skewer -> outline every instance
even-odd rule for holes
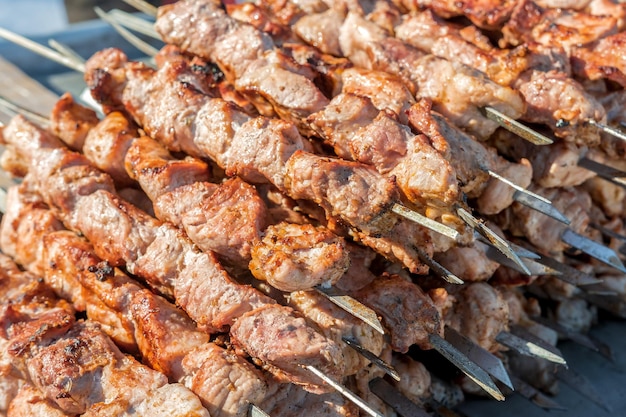
[[[611,135],[621,140],[626,141],[626,134],[620,130],[616,128],[610,126],[596,121],[592,119],[588,119],[586,123],[595,127],[606,133]]]
[[[84,58],[74,51],[73,49],[68,46],[53,39],[49,39],[48,43],[50,47],[54,49],[60,53],[72,59],[76,60],[76,62],[82,62],[84,65],[85,61]]]
[[[555,321],[539,316],[535,317],[532,317],[532,320],[544,326],[553,329],[562,336],[578,344],[601,354],[611,361],[612,355],[610,348],[582,333],[569,329]],[[607,347],[609,350],[605,351]]]
[[[567,225],[568,225],[572,222],[553,206],[551,201],[541,196],[515,184],[507,179],[492,171],[488,170],[489,175],[510,186],[516,190],[513,196],[514,200],[526,206],[549,216]]]
[[[513,249],[508,241],[502,238],[490,229],[480,220],[476,218],[467,210],[457,205],[456,210],[459,217],[485,238],[504,255],[520,267],[525,274],[531,275],[531,273],[527,266],[522,262],[518,254]]]
[[[514,375],[511,376],[511,377],[515,387],[517,393],[518,393],[531,402],[536,405],[544,409],[549,410],[560,410],[564,411],[568,409],[545,395],[538,390]]]
[[[553,143],[553,140],[528,127],[514,119],[507,116],[493,108],[489,107],[484,107],[482,109],[486,117],[495,122],[505,129],[536,145],[549,145]]]
[[[458,240],[460,235],[459,232],[450,227],[422,215],[400,204],[396,204],[393,205],[391,210],[395,213],[414,222],[422,225],[434,231],[450,238],[456,241]]]
[[[155,56],[159,51],[151,45],[135,36],[129,31],[124,27],[117,22],[117,20],[104,11],[99,7],[95,6],[94,10],[99,17],[103,20],[111,25],[123,38],[140,51],[150,57]]]
[[[613,411],[609,404],[605,401],[588,379],[581,374],[573,370],[562,367],[559,367],[556,371],[556,377],[560,380],[604,409],[609,412]]]
[[[151,17],[156,17],[158,9],[157,7],[151,4],[144,1],[138,0],[122,0],[127,4],[133,7]]]
[[[372,379],[369,383],[369,387],[372,392],[390,406],[395,412],[404,417],[430,417],[430,415],[419,406],[400,393],[397,389],[380,377]]]
[[[416,246],[416,250],[421,261],[425,264],[437,275],[442,278],[446,281],[450,283],[459,285],[465,282],[462,280],[442,265],[434,260],[429,256],[420,248]]]
[[[311,365],[306,365],[305,368],[317,376],[340,393],[342,395],[357,405],[364,411],[373,417],[386,417],[381,414],[364,401],[358,396],[341,384],[335,381],[327,376],[322,372],[315,367]]]
[[[619,186],[626,188],[626,172],[620,170],[600,163],[592,160],[586,157],[581,157],[578,162],[578,165],[584,168],[594,172],[602,178]]]
[[[449,326],[445,327],[445,339],[463,353],[471,360],[477,364],[493,377],[504,384],[512,390],[515,390],[505,366],[500,359],[487,350],[476,344]]]
[[[500,343],[514,350],[520,354],[527,356],[541,358],[561,365],[568,366],[559,349],[551,345],[519,326],[513,325],[510,332],[501,332],[496,336],[496,340]]]
[[[563,231],[561,238],[564,242],[577,249],[614,268],[623,273],[626,273],[626,268],[617,255],[613,250],[597,242],[579,234],[568,228]]]
[[[494,398],[499,401],[504,401],[504,396],[484,370],[466,356],[454,346],[437,334],[430,334],[429,339],[434,349],[451,362],[484,390]]]
[[[376,365],[378,368],[383,370],[384,372],[395,380],[400,382],[401,377],[395,368],[385,361],[376,355],[369,351],[365,349],[355,340],[351,338],[343,336],[342,340],[349,346]]]

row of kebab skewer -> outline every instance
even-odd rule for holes
[[[451,405],[466,393],[486,392],[499,400],[507,387],[553,393],[564,362],[555,346],[560,333],[600,351],[603,346],[584,335],[597,317],[596,304],[623,317],[624,268],[616,251],[623,242],[624,194],[619,178],[625,144],[618,131],[624,97],[619,58],[623,6],[614,4],[612,13],[598,13],[598,0],[575,10],[526,1],[461,7],[473,24],[452,22],[460,3],[360,2],[261,2],[229,6],[206,0],[183,0],[160,9],[155,27],[167,45],[155,57],[156,66],[130,61],[120,49],[105,49],[73,67],[84,70],[86,83],[107,116],[101,118],[66,94],[40,124],[16,115],[4,129],[3,169],[23,181],[9,190],[0,235],[3,269],[3,406],[8,415],[272,415],[423,415],[421,407],[400,407],[407,398],[423,407]],[[417,360],[417,350],[436,349],[465,372],[451,384],[442,381]],[[512,127],[511,119],[522,120],[540,132],[531,144],[499,126]],[[387,380],[405,397],[385,402],[380,398]],[[501,48],[495,48],[486,34],[499,37]],[[366,319],[371,308],[383,323]],[[505,362],[512,375],[497,370]],[[553,145],[536,144],[556,136]],[[535,353],[523,350],[531,342]]]

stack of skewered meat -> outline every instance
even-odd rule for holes
[[[22,181],[10,189],[0,229],[2,300],[0,415],[185,415],[189,416],[302,415],[404,415],[400,406],[383,393],[393,391],[428,411],[459,403],[467,393],[503,398],[504,387],[554,393],[562,357],[554,346],[562,335],[598,348],[585,334],[597,319],[597,305],[624,317],[626,271],[618,255],[625,236],[624,182],[620,178],[626,143],[620,135],[626,68],[620,57],[626,6],[605,0],[567,2],[331,1],[261,1],[228,5],[209,0],[184,0],[159,8],[155,28],[166,44],[155,57],[156,66],[130,61],[120,49],[99,50],[84,64],[86,84],[104,111],[104,118],[64,94],[46,120],[34,121],[18,114],[2,129],[2,168]],[[446,380],[423,353],[434,349],[462,370]],[[531,127],[529,141],[511,132],[515,119]],[[507,371],[486,367],[493,360]]]

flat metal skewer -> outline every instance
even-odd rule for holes
[[[419,247],[415,247],[415,249],[418,254],[420,261],[427,265],[437,276],[442,277],[446,281],[452,284],[460,285],[465,282],[442,265],[434,260],[429,256]]]
[[[482,221],[476,218],[464,208],[457,206],[456,211],[459,217],[484,237],[495,247],[508,258],[517,264],[527,275],[531,275],[531,273],[527,266],[523,263],[518,255],[507,241],[499,236],[485,225]]]
[[[501,382],[512,390],[515,390],[507,371],[501,360],[490,352],[470,340],[449,326],[445,327],[445,339],[470,359],[496,379]]]
[[[455,347],[443,338],[437,334],[431,333],[429,336],[429,340],[433,347],[438,352],[464,373],[490,395],[498,401],[502,401],[506,398],[504,396],[484,370],[471,360]]]
[[[586,123],[595,127],[621,140],[626,141],[626,134],[620,130],[611,126],[596,121],[592,119],[587,119]]]
[[[578,164],[579,166],[596,173],[600,177],[616,185],[626,188],[626,172],[620,170],[601,163],[597,162],[586,157],[579,158]]]
[[[404,206],[396,203],[392,207],[392,212],[419,224],[456,241],[459,239],[460,233],[454,229],[448,226],[431,219]]]
[[[563,231],[560,238],[566,243],[571,246],[582,251],[600,261],[614,268],[623,273],[626,273],[626,268],[615,252],[611,249],[597,242],[579,234],[568,228]]]
[[[394,411],[403,417],[432,417],[428,413],[401,393],[394,387],[383,379],[378,377],[373,379],[369,383],[370,391],[380,398],[391,407],[392,407]]]
[[[518,353],[525,356],[541,358],[561,365],[568,366],[559,349],[551,345],[519,326],[513,325],[510,332],[500,332],[496,337],[496,341],[512,349]]]
[[[332,387],[342,395],[351,401],[368,414],[373,417],[386,417],[374,409],[366,402],[347,388],[341,384],[335,381],[331,378],[327,376],[321,371],[315,367],[311,365],[306,365],[305,368],[314,374],[325,382]]]
[[[545,395],[538,390],[512,374],[511,378],[515,387],[516,392],[539,407],[548,410],[560,410],[564,411],[568,409]]]
[[[502,127],[507,130],[536,145],[548,145],[553,143],[553,140],[533,130],[514,119],[511,118],[491,107],[484,107],[482,110],[485,116],[489,119],[497,123]]]
[[[362,347],[359,343],[352,339],[344,336],[342,339],[345,343],[378,367],[378,368],[383,370],[385,373],[397,381],[401,381],[401,376],[393,366],[382,359],[378,356],[374,354],[370,351]]]
[[[378,318],[378,315],[371,309],[352,297],[341,293],[335,288],[325,288],[317,286],[315,287],[316,291],[325,297],[330,301],[339,307],[358,318],[380,333],[384,335],[385,333],[384,329]]]
[[[551,201],[516,184],[510,181],[504,177],[490,170],[488,170],[489,175],[508,185],[516,190],[513,196],[514,200],[526,206],[549,216],[567,225],[568,225],[572,222],[556,208],[553,206]]]

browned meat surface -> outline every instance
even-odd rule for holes
[[[340,380],[345,366],[342,350],[337,343],[323,336],[307,324],[304,318],[295,316],[290,308],[273,305],[268,305],[255,311],[241,315],[231,328],[231,342],[236,346],[246,346],[248,354],[254,359],[260,360],[265,364],[265,368],[281,379],[285,378],[292,382],[302,386],[308,391],[316,393],[328,392],[333,389],[327,385],[316,376],[301,365],[312,365],[333,379]]]
[[[97,125],[100,121],[95,111],[76,102],[70,93],[65,93],[57,102],[53,108],[50,115],[50,132],[62,139],[73,151],[82,151],[85,140],[91,129]]]
[[[276,45],[279,46],[297,41],[297,37],[292,32],[289,27],[271,16],[266,9],[256,4],[247,2],[238,4],[229,3],[224,5],[228,15],[236,20],[250,24],[262,32],[269,34]]]
[[[257,405],[266,398],[268,389],[264,376],[250,363],[241,357],[212,343],[205,343],[187,355],[181,364],[184,374],[180,382],[197,394],[212,417],[247,417],[250,403]]]
[[[406,111],[415,101],[414,97],[399,77],[393,75],[385,72],[369,70],[353,67],[344,70],[342,74],[342,82],[343,80],[342,92],[352,94],[368,97],[374,106],[379,110],[391,110],[396,114],[401,123],[406,124],[407,120]]]
[[[348,243],[348,247],[351,261],[349,268],[336,284],[337,288],[347,292],[353,292],[359,290],[373,281],[376,277],[369,269],[376,258],[376,253],[368,248],[358,245],[352,243]]]
[[[626,86],[626,62],[624,58],[624,51],[626,47],[626,35],[623,31],[611,36],[607,36],[594,42],[573,49],[572,54],[572,67],[576,75],[582,78],[586,78],[591,80],[606,79],[617,83],[622,86]]]
[[[391,337],[391,345],[394,350],[405,354],[411,345],[417,344],[422,349],[430,349],[429,334],[440,334],[443,330],[443,323],[435,306],[430,298],[423,292],[419,286],[407,281],[396,275],[383,275],[355,293],[354,296],[381,316],[383,324]]]
[[[483,116],[479,108],[489,105],[514,118],[518,118],[524,110],[524,104],[517,92],[507,87],[500,86],[487,78],[485,74],[459,63],[439,58],[433,55],[425,55],[401,41],[390,37],[380,28],[353,13],[349,13],[342,27],[340,41],[343,53],[358,66],[371,69],[380,69],[402,77],[418,98],[431,98],[435,104],[436,109],[462,128],[467,129],[481,138],[487,138],[497,126]],[[401,61],[396,57],[399,53],[402,57]]]
[[[44,396],[41,391],[29,384],[25,384],[17,391],[12,394],[9,408],[0,409],[7,411],[6,417],[72,417],[74,414],[67,413],[55,406],[53,402]]]
[[[296,291],[289,295],[289,305],[301,313],[309,320],[315,323],[326,337],[336,342],[343,350],[343,355],[345,363],[344,376],[353,375],[369,364],[369,361],[359,354],[352,348],[343,342],[341,338],[345,337],[357,342],[361,346],[377,355],[381,353],[383,346],[383,336],[361,320],[348,313],[334,304],[322,295],[315,291]]]
[[[280,417],[300,417],[304,412],[307,416],[316,417],[355,417],[359,416],[359,410],[352,402],[348,401],[336,392],[318,395],[309,393],[297,386],[292,384],[283,384],[273,381],[266,397],[260,405],[266,412],[273,416]]]
[[[318,227],[308,224],[301,225],[285,223],[281,223],[274,225],[270,225],[264,232],[261,240],[252,247],[249,269],[256,278],[267,282],[272,286],[280,290],[289,292],[310,289],[316,286],[329,287],[335,284],[349,267],[350,259],[344,239],[340,238],[324,227]]]
[[[330,216],[338,216],[349,225],[368,234],[381,234],[389,231],[398,221],[389,211],[393,203],[398,200],[397,190],[393,180],[381,176],[372,168],[356,163],[337,159],[320,157],[303,151],[298,151],[288,160],[286,186],[292,198],[311,200],[322,206]]]
[[[232,178],[218,185],[202,182],[198,182],[184,186],[162,196],[156,200],[155,207],[157,217],[183,228],[192,241],[203,251],[214,251],[220,259],[230,266],[239,269],[247,269],[247,265],[250,260],[253,246],[260,241],[262,232],[268,222],[267,208],[254,187],[238,178]]]
[[[339,33],[344,17],[335,10],[331,9],[320,13],[308,14],[300,18],[293,26],[293,31],[307,43],[321,50],[322,52],[336,56],[341,56],[341,49],[339,43]]]
[[[585,123],[589,120],[605,123],[606,112],[600,103],[577,82],[566,74],[558,71],[528,71],[515,83],[527,104],[527,109],[522,119],[528,122],[548,125],[556,136],[579,145],[596,146],[600,139],[598,129]]]
[[[500,332],[508,330],[509,320],[509,314],[508,305],[502,294],[492,286],[484,282],[477,282],[465,285],[455,294],[456,302],[453,307],[446,315],[446,323],[482,347],[493,352],[500,350],[499,345],[495,339]]]
[[[500,43],[502,47],[509,45],[515,46],[524,43],[535,42],[546,46],[559,45],[567,51],[574,47],[587,44],[617,32],[617,19],[610,15],[598,16],[569,9],[558,9],[542,8],[531,0],[524,0],[517,3],[513,13],[502,29],[503,37]]]
[[[439,15],[445,18],[464,16],[477,26],[486,29],[498,29],[507,21],[513,10],[517,2],[512,0],[501,1],[487,0],[464,0],[460,1],[444,0],[394,0],[394,2],[411,11],[419,11],[425,8],[430,8]]]
[[[500,213],[514,202],[515,189],[497,178],[490,178],[481,194],[475,201],[476,207],[481,214],[490,215]],[[495,165],[492,167],[493,171],[520,187],[527,188],[531,183],[533,172],[533,167],[527,159],[522,159],[517,163],[512,163],[502,158],[498,158]]]
[[[166,42],[176,44],[186,51],[217,63],[234,85],[253,102],[261,100],[268,102],[281,117],[301,125],[306,130],[301,120],[326,105],[328,100],[309,78],[311,74],[274,48],[274,44],[269,36],[252,26],[229,17],[220,5],[210,0],[204,1],[182,1],[160,8],[156,28]],[[257,107],[261,114],[272,115],[267,111],[265,103],[261,102]],[[197,24],[191,26],[185,22],[192,18]]]
[[[409,201],[422,206],[446,207],[458,197],[458,191],[453,170],[446,161],[428,142],[423,136],[413,135],[407,127],[399,123],[392,114],[376,109],[368,98],[350,94],[341,94],[333,99],[330,105],[321,112],[314,114],[309,118],[313,127],[335,150],[340,157],[374,166],[380,174],[394,177],[402,193]]]
[[[116,160],[125,161],[125,171],[128,175],[139,183],[141,187],[151,200],[155,201],[162,195],[172,191],[179,187],[201,181],[207,181],[210,175],[208,164],[198,159],[189,157],[182,160],[174,158],[164,146],[149,137],[142,136],[133,140],[129,140],[123,153],[116,155]]]

